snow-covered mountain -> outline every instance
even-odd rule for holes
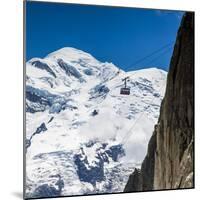
[[[164,94],[167,72],[156,68],[152,68],[128,72],[123,71],[111,63],[104,63],[97,60],[89,54],[77,49],[67,47],[54,52],[48,55],[44,58],[33,58],[26,63],[26,169],[27,176],[26,186],[26,193],[27,197],[66,196],[99,193],[109,193],[122,192],[129,176],[135,166],[139,167],[145,155],[148,141],[151,135],[159,114],[160,104]],[[120,89],[123,85],[122,79],[128,75],[130,80],[127,84],[131,92],[129,96],[125,95],[120,95]]]

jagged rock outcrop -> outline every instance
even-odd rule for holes
[[[186,188],[190,188],[194,186],[194,179],[193,175],[194,171],[193,161],[194,145],[194,13],[186,13],[183,17],[178,33],[167,79],[167,84],[165,96],[161,104],[160,115],[159,119],[149,143],[147,154],[141,166],[141,173],[132,173],[124,190],[125,192],[134,191],[140,191],[165,189]]]
[[[128,181],[127,185],[124,190],[124,192],[137,191],[141,191],[142,187],[141,172],[139,169],[135,168],[134,172],[130,175]]]

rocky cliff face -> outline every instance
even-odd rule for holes
[[[194,186],[193,176],[194,170],[193,165],[194,131],[194,13],[186,13],[183,18],[178,32],[173,54],[170,65],[167,81],[166,93],[161,106],[159,119],[149,143],[147,154],[141,166],[141,171],[134,171],[132,175],[130,175],[129,180],[124,190],[125,192],[167,189],[184,188],[190,188]]]

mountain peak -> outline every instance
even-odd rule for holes
[[[91,60],[99,62],[92,56],[92,55],[88,53],[78,49],[71,47],[65,47],[60,49],[59,49],[47,55],[46,58],[55,59],[61,59],[71,61],[83,60],[88,62],[89,61]]]

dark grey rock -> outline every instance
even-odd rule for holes
[[[141,191],[142,189],[142,184],[141,173],[139,169],[135,168],[134,172],[130,175],[127,183],[125,187],[124,192],[128,192]]]
[[[140,191],[165,189],[192,188],[194,185],[194,171],[193,160],[194,146],[193,142],[194,138],[194,14],[189,12],[184,15],[178,32],[168,75],[167,80],[167,84],[165,96],[162,102],[161,106],[159,119],[149,143],[147,154],[142,164],[140,176],[136,171],[130,176],[124,191],[128,192],[142,190]]]
[[[47,64],[42,62],[38,60],[34,61],[33,60],[32,65],[35,66],[37,68],[45,70],[51,74],[55,79],[56,77],[56,75],[53,71]]]

